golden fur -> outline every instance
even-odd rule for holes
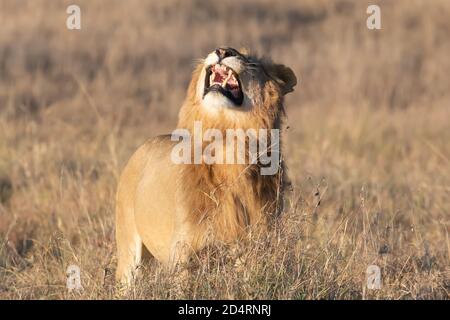
[[[170,159],[171,149],[175,144],[168,135],[151,139],[137,150],[128,163],[122,174],[118,187],[116,209],[116,233],[118,252],[118,266],[116,276],[121,282],[130,283],[135,269],[139,263],[143,245],[158,260],[171,266],[180,261],[185,261],[191,252],[200,250],[212,241],[229,242],[240,238],[250,226],[267,226],[270,219],[277,216],[281,212],[283,189],[285,180],[283,160],[275,175],[260,175],[260,164],[174,164]],[[244,83],[248,108],[244,111],[224,108],[209,113],[201,102],[198,91],[205,77],[205,62],[200,63],[194,72],[188,90],[187,95],[179,114],[178,128],[193,129],[194,121],[202,121],[203,129],[214,128],[223,132],[227,129],[279,129],[284,114],[283,103],[283,96],[292,90],[296,83],[296,79],[292,71],[287,67],[246,55],[248,61],[242,64],[244,70],[239,71]]]

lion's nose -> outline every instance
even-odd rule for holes
[[[215,51],[215,52],[218,56],[220,61],[221,60],[224,59],[224,58],[232,56],[236,56],[237,55],[236,51],[230,48],[217,48]]]

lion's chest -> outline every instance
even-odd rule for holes
[[[264,224],[267,213],[266,210],[271,208],[271,203],[276,203],[276,195],[274,191],[276,187],[276,181],[274,177],[265,177],[255,173],[256,168],[236,165],[232,167],[228,166],[218,167],[204,166],[193,171],[186,180],[188,185],[189,195],[187,199],[190,215],[190,221],[197,226],[204,226],[213,232],[215,238],[224,241],[230,241],[242,235],[249,227],[260,223]]]

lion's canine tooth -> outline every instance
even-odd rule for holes
[[[232,76],[232,70],[230,69],[228,70],[228,74],[227,76],[224,80],[222,84],[222,87],[226,87],[225,86],[229,80]]]

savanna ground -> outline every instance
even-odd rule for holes
[[[324,299],[448,299],[450,287],[449,255],[450,185],[450,2],[444,0],[422,1],[377,1],[382,11],[382,30],[372,32],[365,27],[367,1],[258,1],[232,1],[74,1],[82,10],[82,31],[70,31],[65,28],[66,8],[72,1],[30,1],[0,0],[0,299],[219,298]],[[210,247],[193,259],[189,279],[181,291],[164,269],[151,259],[142,267],[143,273],[134,290],[123,296],[115,287],[114,196],[119,173],[132,152],[150,136],[170,132],[176,123],[176,117],[195,61],[223,43],[237,48],[245,46],[292,67],[302,81],[286,101],[288,117],[284,127],[285,151],[293,186],[285,213],[271,233],[252,237],[245,244]],[[67,293],[65,269],[73,263],[81,268],[82,292]],[[382,269],[381,290],[366,290],[366,268],[374,263]]]

